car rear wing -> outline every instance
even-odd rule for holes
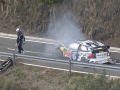
[[[100,46],[96,47],[92,47],[91,49],[93,53],[97,52],[95,53],[104,52],[109,51],[107,50],[111,47],[109,46]]]
[[[108,46],[99,46],[90,48],[93,50],[96,49],[101,49],[99,48],[105,49],[109,49],[111,47],[107,45]]]

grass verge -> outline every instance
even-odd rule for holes
[[[7,69],[5,72],[1,73],[0,78],[0,90],[119,90],[120,88],[120,79],[116,78],[107,77],[104,75],[99,75],[83,74],[73,73],[70,75],[69,76],[69,72],[56,70],[43,68],[30,66],[26,66],[22,64],[18,63],[16,63],[16,66],[13,66]]]

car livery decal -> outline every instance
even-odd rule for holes
[[[66,57],[71,58],[71,53],[67,52],[65,52],[64,55]]]

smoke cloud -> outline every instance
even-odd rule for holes
[[[62,16],[58,18],[57,19],[57,20],[50,19],[50,22],[48,26],[47,36],[50,38],[57,40],[64,41],[71,41],[84,40],[85,39],[85,35],[81,32],[80,26],[79,28],[78,25],[74,22],[76,21],[76,17],[71,14],[73,13],[67,13]]]
[[[75,16],[72,15],[72,13],[67,13],[65,14],[64,15],[60,17],[55,20],[54,16],[53,14],[53,18],[50,18],[50,21],[48,26],[48,30],[46,34],[47,38],[52,39],[54,39],[61,42],[58,44],[68,42],[72,42],[80,40],[85,40],[85,36],[81,31],[80,27],[77,27],[79,26],[75,23],[76,19]],[[46,43],[44,51],[46,52],[44,53],[52,54],[52,57],[56,58],[55,49],[57,46],[55,45],[47,45]]]

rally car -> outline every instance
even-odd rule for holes
[[[62,58],[68,58],[72,60],[80,61],[84,62],[97,63],[103,63],[101,64],[105,63],[109,63],[114,64],[116,63],[116,61],[111,59],[109,50],[110,46],[107,46],[102,43],[98,41],[92,40],[86,40],[84,41],[79,41],[70,43],[66,43],[58,45],[58,47],[56,49],[56,53],[57,57]]]

